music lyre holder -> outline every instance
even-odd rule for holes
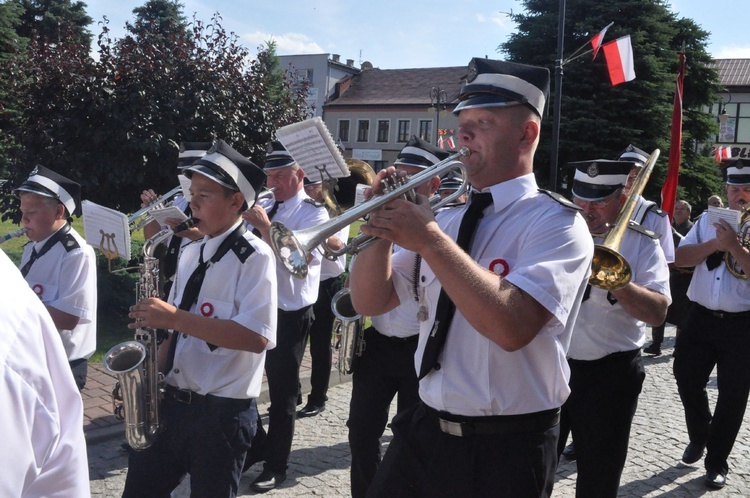
[[[107,258],[108,262],[108,267],[109,273],[112,273],[111,265],[113,260],[118,257],[118,250],[116,242],[114,233],[109,234],[104,232],[104,230],[100,229],[100,233],[102,237],[99,245],[99,249],[103,255]],[[106,242],[106,248],[105,245],[105,240]]]

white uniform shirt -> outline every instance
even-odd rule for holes
[[[312,251],[312,259],[308,264],[308,273],[305,279],[296,278],[278,261],[276,270],[279,294],[278,299],[278,305],[280,309],[287,311],[294,311],[313,304],[317,301],[321,271],[321,253],[317,249]],[[282,223],[290,230],[299,230],[315,226],[327,221],[329,217],[326,208],[317,206],[302,188],[294,197],[280,203],[272,221]]]
[[[96,260],[94,250],[72,227],[68,234],[75,239],[79,247],[68,251],[63,243],[59,242],[34,262],[25,278],[28,284],[44,304],[79,318],[78,325],[72,330],[59,330],[69,361],[90,357],[96,350],[97,293]],[[30,259],[34,246],[38,253],[48,239],[38,242],[29,242],[24,248],[20,268]]]
[[[322,281],[342,275],[345,270],[346,262],[346,254],[343,254],[334,259],[333,261],[325,257],[321,257],[321,268],[320,281]],[[348,242],[349,234],[349,226],[345,226],[334,235],[345,244]],[[322,246],[317,252],[321,255]]]
[[[420,383],[420,397],[428,406],[455,414],[473,416],[525,414],[560,407],[570,393],[568,385],[569,371],[565,357],[572,329],[591,268],[593,244],[584,220],[575,210],[565,207],[538,190],[533,173],[484,189],[492,193],[494,205],[486,209],[475,233],[471,256],[480,266],[503,276],[512,284],[522,289],[554,315],[529,344],[514,353],[506,351],[472,328],[458,309],[454,315],[444,349],[439,357],[440,369],[431,371]],[[432,329],[441,287],[428,265],[423,262],[419,282],[425,293],[424,304],[428,307],[429,319],[421,324],[419,343],[414,365],[419,370],[427,337]],[[443,231],[455,240],[466,207],[462,206],[440,212],[439,223]],[[410,280],[413,258],[404,250],[393,257],[394,279]],[[404,292],[407,287],[397,283],[396,288],[401,303],[413,300],[412,291]]]
[[[83,405],[56,328],[46,309],[30,290],[18,270],[4,253],[0,250],[0,272],[3,276],[3,284],[0,288],[0,362],[3,380],[0,384],[0,425],[3,431],[3,448],[0,452],[0,465],[3,477],[0,481],[0,497],[86,498],[90,496],[87,453],[83,430]]]
[[[709,309],[731,312],[740,312],[750,310],[750,280],[738,279],[728,271],[723,261],[713,270],[709,271],[704,260],[695,267],[687,295],[689,299]],[[696,222],[680,244],[681,246],[700,243],[716,238],[716,229],[710,222],[707,216],[701,216]]]
[[[611,304],[608,298],[608,291],[592,286],[589,298],[582,303],[568,353],[569,358],[579,360],[594,360],[602,358],[612,353],[639,349],[645,342],[647,324],[630,315],[619,303]],[[671,302],[669,283],[669,270],[663,253],[657,241],[628,228],[624,234],[619,251],[631,267],[633,282],[667,296]],[[596,238],[595,243],[601,243],[601,238]]]
[[[401,300],[401,304],[389,312],[381,315],[371,317],[372,325],[384,336],[404,338],[419,334],[421,323],[416,319],[420,304],[414,295],[414,290],[410,279],[398,279],[398,285],[408,287],[402,287],[399,296],[411,292],[411,298],[407,300]],[[402,251],[408,254],[407,259],[411,259],[412,263],[412,268],[416,267],[417,255],[410,251],[404,251],[399,246],[394,246],[394,252]],[[417,292],[423,292],[423,288],[418,287]]]
[[[196,304],[189,310],[194,313],[221,319],[229,319],[268,339],[267,349],[275,348],[277,315],[275,264],[275,258],[269,246],[248,231],[243,236],[255,250],[243,264],[231,249],[216,263],[208,267]],[[219,347],[212,351],[204,340],[181,334],[176,347],[174,365],[167,377],[168,384],[199,393],[238,399],[256,398],[260,395],[265,358],[265,352],[259,354]],[[222,241],[239,225],[239,221],[229,230],[216,238],[207,238],[184,247],[180,257],[176,279],[170,295],[170,302],[179,305],[187,281],[199,263],[200,249],[205,242],[204,260],[209,260],[216,252]]]
[[[645,200],[642,196],[638,196],[632,219],[640,224],[644,227],[649,229],[660,235],[659,239],[659,243],[663,251],[667,263],[674,263],[674,257],[675,249],[670,220],[666,213],[663,217],[651,210],[645,211],[653,203]]]

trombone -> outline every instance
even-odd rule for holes
[[[441,176],[448,171],[458,166],[463,167],[459,159],[469,155],[469,148],[463,147],[459,152],[416,174],[403,183],[381,196],[374,197],[363,203],[350,209],[322,224],[302,230],[292,231],[280,222],[272,222],[270,230],[271,246],[280,261],[294,277],[302,279],[306,277],[308,269],[307,258],[311,251],[344,227],[395,199],[402,196],[407,196],[417,187],[427,182],[435,176]],[[374,242],[376,238],[360,234],[339,252],[331,252],[335,255],[353,254],[362,250]],[[462,194],[469,186],[465,180],[463,186],[452,195],[443,199],[438,196],[430,199],[431,207],[435,210],[446,205]]]
[[[607,290],[616,290],[625,286],[630,282],[632,275],[631,267],[622,255],[618,252],[624,236],[637,205],[637,198],[643,191],[661,151],[657,148],[650,156],[643,169],[639,172],[615,221],[600,244],[595,245],[592,263],[592,271],[588,282],[593,286]]]
[[[173,197],[182,192],[181,186],[177,186],[152,203],[140,209],[128,217],[128,222],[131,227],[131,232],[142,228],[154,219],[150,216],[150,210],[166,207],[172,204]]]

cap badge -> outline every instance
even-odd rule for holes
[[[31,171],[29,176],[33,176],[38,174],[39,168],[38,164],[37,166],[34,167],[32,171]]]
[[[219,144],[218,142],[214,142],[211,147],[210,147],[206,153],[207,154],[211,154],[217,152],[219,148]]]
[[[598,176],[599,172],[598,166],[597,163],[593,163],[588,167],[587,172],[588,176],[593,177],[591,178]]]
[[[466,77],[467,81],[467,83],[470,83],[475,80],[478,75],[478,70],[475,62],[472,60],[469,65],[468,68],[468,72]]]

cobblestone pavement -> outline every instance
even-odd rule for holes
[[[662,357],[645,357],[647,375],[631,434],[630,449],[621,482],[619,497],[694,497],[709,495],[713,497],[750,496],[750,415],[747,415],[729,461],[730,469],[726,487],[719,491],[710,491],[703,484],[704,471],[702,461],[692,465],[683,465],[679,460],[687,442],[682,410],[672,373],[672,348],[674,341],[674,329],[668,327]],[[279,488],[265,494],[270,497],[322,496],[326,497],[349,496],[349,454],[346,424],[352,383],[344,382],[329,389],[327,408],[317,417],[298,419],[287,479]],[[89,443],[89,456],[92,496],[97,498],[120,497],[126,473],[127,458],[120,446],[122,439],[117,437]],[[575,462],[563,460],[558,469],[554,497],[574,497],[576,472]],[[242,477],[239,496],[250,496],[254,494],[249,488],[252,481],[261,471],[259,463]],[[187,479],[173,494],[174,498],[182,498],[190,496]],[[716,399],[715,376],[708,388],[711,399]],[[387,430],[382,441],[387,444],[392,434]],[[261,413],[267,413],[268,405],[259,406]]]

